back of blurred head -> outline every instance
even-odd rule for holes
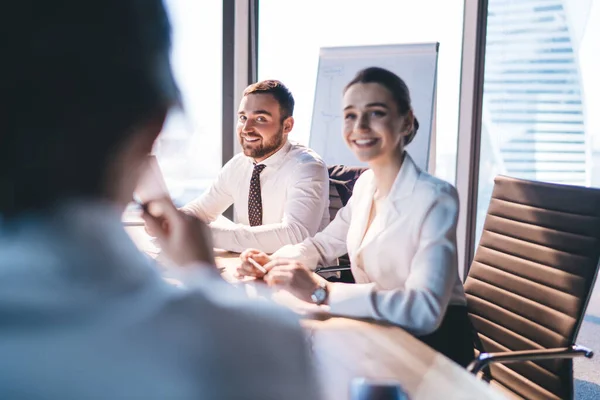
[[[0,67],[0,216],[9,217],[32,211],[41,211],[70,200],[103,198],[122,204],[130,200],[145,159],[162,127],[166,113],[179,99],[169,63],[170,27],[162,0],[17,0],[1,5],[0,17],[0,43],[3,55]]]

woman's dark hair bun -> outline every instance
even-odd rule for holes
[[[405,137],[404,142],[404,146],[410,144],[416,135],[419,127],[419,123],[416,117],[414,117],[413,122],[413,128],[410,134]]]

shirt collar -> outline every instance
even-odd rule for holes
[[[19,231],[25,232],[35,230],[43,230],[50,226],[53,230],[58,226],[62,228],[67,228],[75,230],[85,231],[91,226],[104,231],[119,230],[122,226],[120,219],[121,213],[118,207],[114,203],[105,200],[73,199],[64,202],[54,207],[41,211],[37,211],[27,212],[20,215],[11,220],[7,220],[7,227],[11,230],[15,228]]]
[[[11,254],[15,257],[24,260],[35,258],[37,253],[45,253],[41,249],[35,250],[36,246],[41,246],[51,254],[59,254],[63,259],[55,266],[64,273],[93,276],[98,281],[116,279],[123,283],[127,281],[138,281],[151,272],[147,258],[139,251],[123,227],[120,208],[108,201],[86,200],[78,200],[66,202],[45,213],[26,215],[12,221],[0,231],[0,240],[10,240],[14,245],[11,249],[6,249],[9,253],[15,251],[20,254]],[[41,263],[53,264],[51,259],[40,260]]]
[[[285,144],[275,153],[270,156],[266,159],[257,164],[262,164],[268,166],[266,167],[271,167],[280,165],[283,161],[291,149],[293,145],[287,139]],[[254,160],[250,157],[247,157],[253,162],[254,164]]]

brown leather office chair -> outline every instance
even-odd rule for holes
[[[330,202],[329,207],[330,219],[333,220],[340,209],[346,205],[352,195],[355,182],[367,168],[359,167],[350,167],[342,165],[334,165],[328,167],[330,182],[329,198]],[[344,255],[338,259],[338,266],[324,267],[317,268],[315,272],[319,273],[340,271],[340,278],[334,280],[349,283],[354,283],[354,279],[350,270],[350,262],[348,256]]]
[[[482,235],[472,265],[465,283],[469,314],[479,338],[479,356],[467,369],[475,373],[485,369],[490,380],[521,397],[528,399],[573,399],[573,381],[572,358],[580,355],[591,357],[592,351],[574,344],[597,276],[600,258],[600,189],[595,189],[522,180],[500,176],[496,180]]]

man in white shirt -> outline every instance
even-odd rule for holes
[[[215,246],[229,251],[240,252],[248,248],[255,248],[270,253],[285,245],[298,243],[322,230],[329,222],[329,179],[326,165],[318,155],[308,148],[288,141],[288,136],[294,125],[293,113],[294,101],[291,93],[280,81],[267,80],[250,85],[245,91],[238,110],[237,133],[243,152],[238,154],[227,163],[211,186],[202,196],[183,207],[182,211],[192,214],[206,222],[210,222]],[[233,203],[236,224],[220,216]]]
[[[144,208],[148,223],[155,223],[150,211],[167,222],[168,231],[154,225],[163,250],[188,278],[189,289],[180,289],[163,282],[149,258],[139,252],[123,228],[120,217],[132,197],[143,166],[170,108],[180,100],[169,63],[170,28],[162,0],[19,0],[2,5],[2,26],[12,35],[0,35],[0,47],[5,57],[0,65],[0,191],[0,399],[124,400],[273,399],[301,400],[318,398],[306,343],[296,316],[265,301],[250,302],[238,288],[224,282],[216,271],[208,229],[201,221],[177,210],[166,200],[152,202]]]

